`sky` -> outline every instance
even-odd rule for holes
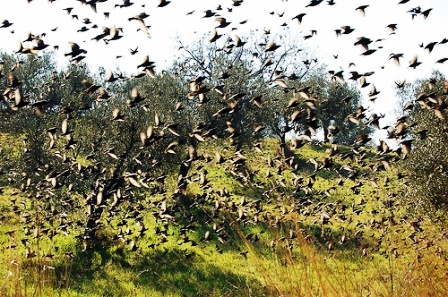
[[[208,36],[218,24],[213,17],[204,19],[205,10],[210,9],[232,23],[218,32],[232,38],[236,33],[243,40],[255,32],[262,33],[265,29],[271,31],[270,39],[280,44],[286,39],[306,48],[331,70],[343,70],[347,80],[351,71],[365,72],[375,71],[368,79],[381,92],[374,104],[367,101],[371,112],[389,114],[395,101],[393,85],[395,81],[401,81],[405,79],[409,82],[422,77],[429,77],[432,70],[436,69],[446,74],[448,62],[441,64],[435,61],[448,56],[448,44],[437,44],[432,52],[420,47],[432,42],[439,42],[448,37],[448,6],[446,0],[411,0],[405,4],[398,4],[399,0],[334,0],[335,5],[328,5],[326,0],[314,7],[305,7],[311,1],[293,0],[244,0],[240,6],[234,6],[232,0],[172,0],[166,7],[157,7],[159,0],[133,0],[133,6],[120,8],[115,6],[123,4],[123,0],[115,0],[97,4],[97,12],[75,0],[56,0],[51,3],[47,0],[1,0],[0,21],[7,20],[14,24],[7,28],[0,28],[0,50],[8,52],[18,51],[20,41],[25,40],[30,32],[35,35],[45,33],[43,40],[50,45],[47,50],[54,50],[54,46],[58,47],[57,56],[62,66],[69,60],[63,55],[71,50],[68,42],[75,42],[88,51],[85,61],[94,69],[102,66],[113,70],[118,68],[130,74],[135,74],[139,63],[147,56],[156,63],[158,72],[168,66],[180,53],[178,39],[185,44],[197,41],[204,34]],[[111,41],[107,44],[103,41],[95,42],[92,38],[101,33],[103,26],[123,28],[123,38]],[[362,36],[373,40],[369,48],[377,50],[371,56],[360,55],[366,50],[353,44]],[[128,19],[143,12],[149,15],[145,20],[149,34],[144,33],[139,23]],[[426,20],[421,14],[413,18],[408,11],[419,5],[422,11],[433,8]],[[334,30],[347,25],[355,29],[352,33],[337,37]],[[392,53],[402,53],[401,66],[397,66],[388,56]],[[410,61],[416,54],[422,64],[415,69],[408,67]],[[294,17],[301,13],[306,13],[301,24]],[[397,30],[393,33],[386,27],[390,24],[397,24]],[[364,16],[357,7],[362,5],[368,5]],[[313,29],[318,33],[305,41],[304,36],[309,35]],[[366,99],[370,87],[361,90]],[[138,52],[132,56],[129,50],[137,48]],[[89,29],[84,32],[77,32],[84,26]],[[69,15],[65,8],[73,8]],[[84,23],[85,18],[91,20],[89,24]],[[217,43],[224,42],[226,38],[221,38]],[[109,12],[109,18],[105,17],[104,12]],[[223,10],[216,10],[220,4]],[[92,28],[95,23],[99,28]],[[239,23],[248,20],[244,25]],[[356,65],[349,67],[350,62]]]

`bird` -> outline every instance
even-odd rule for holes
[[[281,45],[277,45],[275,42],[271,42],[267,44],[266,47],[263,52],[272,52],[276,50],[280,47],[281,47]]]
[[[163,0],[159,0],[158,8],[159,7],[164,7],[171,3],[171,1]]]
[[[130,54],[133,55],[137,54],[138,52],[138,46],[134,49],[131,48],[130,50]]]
[[[0,24],[0,28],[7,28],[13,25],[13,23],[12,23],[7,20],[3,20]]]
[[[110,83],[118,80],[118,78],[114,76],[113,72],[109,69],[107,69],[106,72],[105,78],[105,82],[109,82]]]
[[[316,6],[322,3],[324,1],[322,0],[311,0],[309,4],[305,6],[307,7],[311,7]]]
[[[114,28],[110,28],[109,38],[104,40],[107,45],[110,41],[115,40],[121,39],[124,36],[119,33],[123,30],[120,28],[112,27]]]
[[[220,33],[219,35],[217,31],[215,28],[212,32],[211,37],[209,40],[209,43],[213,43],[217,41],[221,36],[222,38],[222,36]]]
[[[397,29],[397,24],[393,23],[394,24],[390,24],[386,26],[391,32],[395,32]]]
[[[369,5],[364,5],[357,7],[356,10],[359,10],[362,16],[365,16],[365,10],[368,6],[369,8]]]
[[[418,61],[418,57],[417,55],[409,62],[409,66],[407,67],[411,67],[415,69],[417,66],[421,65],[421,62]]]
[[[43,40],[39,38],[37,38],[36,41],[36,45],[32,46],[31,48],[31,52],[33,53],[37,53],[37,52],[46,48],[50,45],[46,44],[45,44]]]
[[[299,24],[301,24],[304,16],[307,14],[305,13],[301,13],[292,18],[292,20],[297,19]]]
[[[215,17],[215,21],[219,22],[219,25],[216,27],[214,28],[224,28],[231,24],[231,22],[227,22],[225,18],[221,17],[217,17],[219,16]]]
[[[78,56],[82,54],[86,54],[88,52],[85,50],[80,48],[79,45],[73,42],[69,42],[69,44],[71,48],[71,52],[63,54],[66,56],[71,56],[73,58]]]
[[[247,42],[241,40],[241,38],[237,35],[235,35],[234,38],[235,43],[235,47],[240,48],[238,47],[243,47]]]
[[[341,26],[341,29],[344,31],[339,34],[348,34],[352,33],[355,29],[350,27],[351,26]]]
[[[394,63],[398,66],[400,66],[400,61],[399,59],[403,57],[403,54],[401,53],[396,54],[392,53],[391,53],[389,57],[389,61],[391,59],[393,59]]]
[[[374,84],[372,84],[371,90],[368,95],[371,97],[374,96],[378,95],[380,92],[379,90],[378,92]]]
[[[429,15],[429,14],[432,10],[432,8],[430,8],[420,13],[423,15],[424,19],[426,19]]]
[[[123,8],[132,6],[135,3],[131,2],[129,1],[131,0],[123,0],[123,3],[121,4],[115,4],[114,8],[115,7]]]
[[[205,12],[205,16],[204,14],[203,18],[208,18],[212,17],[216,15],[216,13],[211,11],[212,10],[206,10]]]
[[[428,50],[430,54],[433,50],[436,44],[437,46],[438,42],[431,42],[429,43],[423,48],[428,49]]]
[[[355,46],[359,45],[363,46],[363,47],[366,51],[369,50],[369,44],[373,43],[371,42],[373,41],[369,38],[365,37],[359,37],[357,42],[354,43]]]
[[[124,121],[125,116],[124,115],[120,110],[121,109],[115,108],[113,111],[113,116],[111,120],[111,121],[115,121],[120,122]]]
[[[137,89],[137,88],[134,87],[131,92],[131,99],[129,99],[127,100],[127,104],[131,107],[133,107],[137,105],[139,103],[145,100],[145,97],[142,97]]]
[[[376,52],[378,50],[374,49],[371,49],[367,50],[360,55],[366,56],[370,55]]]
[[[25,101],[25,97],[22,92],[19,88],[16,88],[14,94],[14,101],[10,106],[12,110],[16,111],[23,107],[28,105],[30,103],[27,101]]]
[[[149,35],[148,27],[146,26],[145,19],[150,16],[144,12],[143,12],[139,14],[134,16],[135,17],[128,18],[129,21],[136,20],[139,24],[142,31],[148,35]]]
[[[152,61],[150,61],[149,56],[145,56],[142,62],[138,66],[137,64],[137,68],[139,68],[144,67],[144,68],[148,67],[152,67],[155,63]]]
[[[412,147],[411,145],[413,141],[412,139],[407,139],[409,140],[404,140],[400,142],[402,155],[402,159],[404,159],[408,156],[411,151]]]

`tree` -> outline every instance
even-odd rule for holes
[[[392,133],[391,137],[397,137],[400,143],[409,140],[412,144],[412,154],[407,155],[401,166],[411,175],[409,181],[410,185],[408,195],[419,210],[430,210],[447,209],[448,197],[448,190],[446,180],[448,173],[448,128],[446,117],[448,82],[440,72],[434,71],[429,79],[420,79],[411,84],[409,83],[399,90],[398,94],[402,100],[401,118],[397,121],[397,125],[403,125],[406,132],[397,136]]]
[[[198,155],[197,148],[203,142],[218,139],[229,139],[239,157],[232,164],[232,172],[246,178],[249,171],[245,168],[241,150],[252,148],[255,142],[266,137],[279,137],[284,162],[291,157],[287,155],[287,134],[294,130],[296,147],[306,144],[333,120],[341,127],[345,127],[346,113],[353,113],[358,99],[356,92],[343,83],[336,83],[326,78],[314,58],[304,59],[294,43],[280,47],[263,35],[261,45],[255,41],[227,40],[219,46],[214,43],[207,47],[184,47],[186,55],[166,70],[158,73],[149,60],[137,67],[143,71],[131,78],[99,69],[99,75],[92,75],[85,64],[71,64],[58,71],[54,69],[39,74],[41,62],[52,57],[25,56],[17,71],[24,71],[22,77],[34,77],[30,86],[10,85],[11,93],[21,89],[31,102],[20,107],[20,114],[26,114],[27,121],[15,118],[21,124],[11,126],[15,133],[25,137],[25,150],[12,172],[22,172],[17,185],[31,196],[40,198],[33,205],[38,213],[42,208],[55,214],[47,228],[58,228],[53,222],[67,210],[78,216],[78,231],[86,249],[91,247],[104,227],[126,218],[143,225],[142,209],[152,209],[156,219],[163,222],[188,216],[188,207],[181,213],[175,211],[188,199],[187,188],[191,180],[190,170],[195,160],[206,157]],[[177,172],[177,186],[170,197],[166,194],[165,180],[172,172]],[[337,101],[348,95],[354,98],[336,118]],[[31,108],[39,98],[47,98],[38,113]],[[163,204],[155,204],[150,201],[155,196],[163,200]],[[329,108],[335,114],[326,118]],[[347,132],[341,128],[341,135]]]
[[[238,112],[233,113],[230,122],[235,124],[248,143],[252,142],[252,132],[255,126],[260,133],[254,133],[259,137],[278,137],[281,141],[281,146],[285,147],[287,134],[294,130],[295,133],[307,136],[316,135],[319,129],[323,128],[325,141],[327,134],[327,127],[334,122],[340,133],[333,139],[344,144],[351,144],[359,133],[369,134],[373,129],[365,125],[359,126],[347,121],[347,116],[356,111],[361,99],[360,93],[354,88],[345,83],[336,82],[327,78],[324,67],[317,64],[317,59],[299,49],[300,44],[284,42],[282,46],[274,50],[269,50],[276,46],[267,35],[255,35],[238,48],[235,44],[242,44],[239,38],[225,40],[218,47],[218,40],[207,46],[204,36],[197,44],[187,47],[180,43],[185,52],[185,57],[175,65],[178,73],[188,66],[188,79],[203,75],[212,88],[219,85],[224,91],[224,98],[230,98],[236,94],[245,94],[238,101]],[[212,101],[224,104],[230,104],[215,94]],[[209,108],[217,108],[208,103]]]

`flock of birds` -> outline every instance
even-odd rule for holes
[[[195,196],[192,206],[210,205],[212,210],[210,217],[198,218],[188,215],[187,223],[180,229],[183,243],[194,241],[188,239],[188,233],[196,222],[210,223],[213,227],[205,233],[203,240],[209,240],[215,236],[222,244],[227,241],[226,230],[220,226],[218,213],[225,210],[236,214],[236,221],[247,224],[255,224],[263,219],[276,225],[280,218],[264,210],[264,204],[280,198],[288,187],[293,188],[292,196],[301,198],[291,205],[284,206],[279,202],[278,211],[284,215],[291,210],[298,210],[303,215],[319,215],[315,223],[326,224],[331,220],[345,221],[347,207],[341,202],[324,203],[324,199],[348,180],[352,182],[351,191],[359,193],[364,181],[368,180],[367,175],[361,171],[373,172],[391,169],[393,162],[406,158],[411,153],[413,141],[426,141],[428,131],[419,131],[419,139],[411,139],[410,128],[419,124],[409,122],[407,116],[400,117],[394,124],[387,127],[380,127],[381,115],[373,114],[367,115],[367,108],[360,105],[346,120],[359,125],[370,125],[378,130],[386,129],[389,140],[395,140],[398,148],[393,148],[390,141],[381,140],[375,157],[370,158],[364,148],[372,138],[361,133],[349,151],[341,151],[335,142],[331,144],[326,157],[321,160],[309,159],[308,163],[312,164],[312,173],[304,176],[297,160],[290,152],[310,143],[315,143],[319,122],[315,117],[316,101],[310,86],[294,91],[295,95],[286,105],[292,124],[301,112],[305,112],[311,117],[301,131],[293,136],[285,155],[266,159],[261,167],[266,167],[265,183],[254,181],[262,174],[260,169],[250,169],[246,163],[248,158],[243,150],[210,153],[201,151],[195,146],[188,146],[188,158],[182,162],[177,188],[173,193],[174,201],[184,194],[191,183],[198,183],[204,194]],[[127,221],[133,221],[137,227],[137,232],[128,227],[120,230],[117,238],[130,244],[130,250],[137,250],[137,238],[143,236],[148,229],[144,223],[145,201],[133,198],[133,192],[139,189],[152,189],[152,185],[156,185],[156,192],[164,193],[166,174],[154,176],[148,171],[160,164],[155,158],[150,161],[135,157],[136,165],[148,170],[137,170],[133,173],[126,172],[119,176],[106,170],[97,171],[93,166],[83,166],[73,158],[69,157],[71,149],[75,146],[72,120],[76,118],[76,110],[65,108],[61,109],[62,124],[47,131],[49,144],[47,148],[59,159],[64,169],[40,168],[45,174],[45,178],[33,185],[40,190],[37,195],[48,198],[64,186],[63,182],[71,175],[95,177],[91,186],[91,192],[86,194],[83,207],[87,208],[87,222],[77,222],[85,229],[81,237],[86,250],[103,224],[102,218],[109,220],[120,215],[119,206],[126,201],[132,201],[131,211],[127,212],[118,227],[125,226]],[[215,91],[229,102],[228,106],[215,111],[214,117],[228,118],[226,130],[231,141],[241,136],[236,125],[231,119],[232,113],[239,112],[238,103],[245,94],[227,94],[222,86],[209,86],[207,76],[202,74],[189,82],[189,92],[183,96],[203,102],[208,92]],[[6,80],[6,88],[2,90],[3,98],[10,108],[16,112],[32,106],[40,117],[45,113],[46,99],[32,100],[21,89],[22,83],[15,74],[15,69],[7,69],[0,62],[0,78]],[[215,162],[217,166],[223,166],[236,183],[242,187],[252,187],[261,189],[262,197],[244,198],[239,202],[232,201],[230,190],[213,187],[213,181],[207,178],[207,170],[192,165],[199,159],[205,162]],[[103,84],[86,82],[83,93],[93,97],[98,104],[113,99],[105,84],[125,79],[137,79],[143,76],[156,77],[155,63],[145,56],[142,62],[134,67],[140,71],[131,77],[107,73]],[[232,18],[232,11],[245,8],[245,0],[231,0],[228,7],[219,6],[205,11],[201,18],[214,18],[217,23],[208,42],[215,43],[222,37],[220,30],[236,25],[232,30],[250,21],[246,20],[236,23]],[[164,124],[156,113],[153,124],[139,135],[142,151],[167,135],[160,132],[160,128],[174,139],[164,150],[165,154],[174,154],[180,145],[176,138],[181,137],[177,124]],[[101,31],[90,39],[112,47],[115,41],[125,37],[123,28],[99,26],[88,19],[76,14],[77,7],[65,7],[63,12],[68,14],[74,22],[81,22],[78,34],[93,30]],[[446,121],[448,85],[442,93],[432,92],[419,94],[415,101],[405,107],[404,112],[412,110],[415,104],[434,114],[442,121]],[[21,43],[16,55],[37,55],[50,48],[58,50],[60,46],[45,43],[46,33],[35,35],[31,33]],[[156,217],[165,224],[173,221],[181,210],[165,198],[156,202],[151,202]],[[338,0],[312,0],[291,20],[301,26],[321,5],[338,6]],[[340,177],[338,185],[320,192],[312,188],[319,174],[326,170],[334,170]],[[375,73],[351,71],[348,79],[358,83],[361,88],[371,85],[369,99],[373,102],[380,92],[367,79]],[[215,128],[198,125],[188,136],[200,143],[219,138]],[[88,55],[89,49],[78,43],[70,42],[70,51],[64,53],[71,63],[80,64]],[[143,3],[140,14],[128,17],[128,21],[138,23],[141,34],[150,37],[149,13]],[[57,232],[65,233],[69,228],[68,213],[63,208],[57,211],[50,205],[48,220],[57,215],[60,221]],[[275,86],[289,91],[294,76],[275,69],[273,80]],[[363,56],[370,56],[380,49],[371,47],[375,41],[368,37],[358,37],[353,45],[364,48]],[[134,88],[127,103],[130,108],[143,108],[145,100],[138,88]],[[433,12],[431,8],[424,9],[416,5],[408,11],[410,19],[429,18]],[[105,0],[76,0],[81,5],[89,5],[95,14],[99,14]],[[269,55],[282,50],[282,44],[273,41],[262,45],[262,53]],[[348,83],[344,70],[328,71],[330,79],[343,84]],[[246,46],[246,42],[236,35],[231,46],[222,50],[230,53]],[[448,41],[445,37],[439,41],[419,45],[430,53],[437,47],[444,46]],[[33,222],[33,218],[18,205],[13,205],[14,212],[20,215],[25,222]],[[335,30],[335,38],[355,32],[355,28],[345,25]],[[114,3],[114,9],[124,10],[137,4],[127,0]],[[0,25],[0,30],[11,30],[12,35],[16,25],[13,20],[4,20]],[[112,121],[120,122],[129,120],[116,108],[111,116]],[[403,64],[403,53],[391,53],[389,59],[399,66]],[[59,137],[66,139],[66,152],[54,149]],[[360,5],[354,12],[368,17],[369,5]],[[265,104],[260,96],[249,100],[256,108],[263,108]],[[111,149],[106,152],[111,161],[120,161],[119,153]],[[272,71],[275,61],[263,61],[263,72]],[[167,229],[159,228],[155,231],[163,243],[167,236]],[[176,5],[176,1],[159,0],[157,7],[161,9],[169,5]],[[340,129],[336,126],[329,126],[329,139],[333,140]],[[70,208],[73,202],[69,195],[60,198],[64,207]],[[54,236],[56,231],[47,228],[40,230],[41,234],[34,236]],[[416,55],[407,66],[415,69],[422,63]],[[26,192],[33,184],[30,177],[25,177],[22,189]],[[400,24],[390,24],[385,27],[393,35]],[[416,220],[409,224],[413,229],[413,237],[420,229]],[[263,151],[262,142],[254,144],[253,151]],[[353,214],[362,211],[361,204],[352,206]],[[281,174],[286,171],[290,172],[292,177],[289,181]],[[403,5],[416,0],[401,0],[396,5]],[[65,185],[70,193],[78,190],[71,185]],[[103,11],[104,18],[108,18],[115,12]],[[379,180],[370,180],[375,187],[380,187]],[[303,38],[309,39],[316,35],[316,30]],[[138,53],[138,47],[129,51],[132,56]],[[250,240],[257,240],[257,234],[250,234]],[[443,64],[448,58],[441,58],[436,62]],[[29,249],[27,256],[32,257],[34,253]],[[186,14],[193,18],[195,10]],[[28,235],[32,232],[27,227],[24,232]],[[336,166],[336,160],[341,161],[343,165]],[[286,133],[291,129],[285,122]],[[256,133],[264,127],[255,127]],[[278,17],[284,17],[284,13],[277,13]],[[404,83],[397,83],[397,87],[403,87]],[[225,76],[219,79],[225,84]],[[164,13],[156,9],[153,13]],[[182,107],[176,106],[175,113]],[[382,223],[373,221],[371,225]]]

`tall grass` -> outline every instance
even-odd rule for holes
[[[245,248],[249,251],[247,259],[256,269],[259,274],[263,279],[270,296],[448,296],[448,269],[446,252],[439,245],[437,253],[433,253],[431,249],[422,249],[412,252],[408,250],[409,255],[397,253],[397,249],[391,248],[384,256],[367,252],[330,248],[311,243],[310,236],[296,221],[294,225],[295,237],[286,239],[275,230],[271,230],[274,237],[282,239],[274,247],[269,248],[256,245],[247,239],[240,227],[235,223],[235,230],[242,240]],[[392,233],[389,238],[391,247],[394,241],[400,240]],[[447,246],[446,237],[443,245],[446,251]]]
[[[285,232],[285,227],[271,226],[255,244],[244,233],[245,226],[240,226],[237,221],[232,221],[234,237],[238,237],[237,247],[221,253],[216,253],[212,242],[190,247],[186,250],[193,257],[186,259],[183,251],[177,249],[173,241],[152,255],[146,252],[121,254],[115,249],[101,252],[91,251],[91,255],[78,256],[74,259],[67,256],[51,258],[39,256],[38,246],[33,246],[36,256],[29,259],[17,248],[5,248],[3,254],[0,292],[1,296],[100,296],[107,291],[109,295],[142,296],[147,292],[152,296],[190,296],[194,291],[200,296],[273,296],[448,296],[448,272],[446,248],[446,237],[441,239],[441,244],[435,242],[424,244],[415,249],[397,245],[402,243],[401,234],[392,232],[386,240],[390,248],[383,254],[362,250],[345,249],[338,246],[329,247],[318,242],[311,232],[296,221],[291,224],[293,233]],[[194,277],[197,284],[192,289],[185,276]],[[107,283],[114,280],[118,282],[129,282],[126,286]],[[158,280],[146,287],[145,282],[152,278]],[[102,265],[106,267],[97,273],[93,271]],[[153,257],[142,262],[142,257]],[[86,292],[90,284],[92,293]],[[13,238],[11,243],[19,239]],[[220,290],[216,284],[222,285]],[[157,282],[159,287],[153,287]]]

